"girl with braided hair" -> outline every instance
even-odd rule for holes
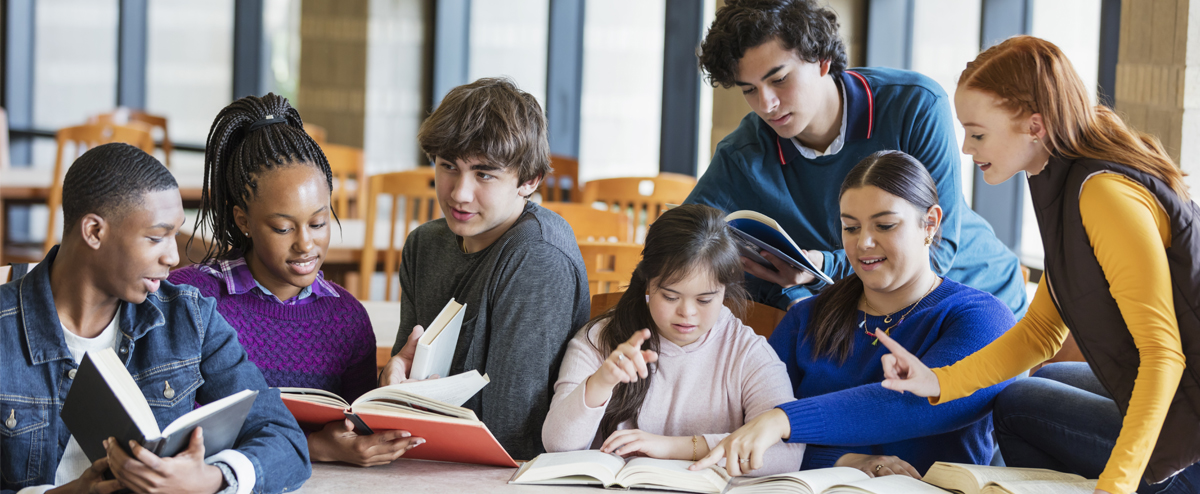
[[[270,93],[263,97],[247,96],[221,110],[211,128],[206,145],[203,199],[196,230],[213,239],[201,263],[172,272],[169,281],[196,286],[203,295],[217,299],[217,309],[236,330],[250,360],[257,364],[270,386],[306,387],[331,391],[351,401],[375,386],[375,340],[371,324],[361,303],[340,286],[323,278],[320,268],[329,247],[331,222],[337,219],[331,203],[332,173],[324,153],[305,131],[299,114],[284,98]],[[424,441],[399,430],[359,437],[349,421],[337,421],[307,435],[312,461],[341,461],[366,466],[386,464]]]

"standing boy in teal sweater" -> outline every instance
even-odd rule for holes
[[[713,84],[740,88],[753,111],[744,118],[738,128],[719,143],[711,164],[686,202],[704,204],[728,211],[752,209],[775,219],[817,265],[837,281],[852,271],[840,243],[837,193],[850,168],[875,151],[892,149],[904,151],[919,160],[934,178],[944,213],[941,246],[932,255],[937,274],[995,295],[1020,317],[1027,305],[1018,259],[995,236],[991,226],[966,205],[961,190],[961,165],[947,96],[933,80],[914,72],[879,68],[847,69],[845,47],[839,36],[836,14],[810,0],[731,0],[719,11],[701,47],[700,62]],[[756,300],[783,308],[822,289],[824,284],[807,273],[774,261],[778,273],[745,260],[749,289]]]

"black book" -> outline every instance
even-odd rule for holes
[[[141,390],[117,355],[110,348],[99,351],[88,351],[82,360],[63,406],[60,416],[90,461],[94,462],[107,455],[102,442],[109,437],[115,437],[122,449],[131,454],[127,444],[132,439],[159,457],[172,457],[187,448],[193,429],[202,427],[206,456],[232,448],[259,391],[244,390],[196,409],[180,417],[160,430],[159,426]]]

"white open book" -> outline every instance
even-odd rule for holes
[[[929,470],[924,477],[925,481],[959,494],[1092,494],[1098,481],[1088,480],[1078,475],[1033,468],[998,467],[951,463],[937,462]]]
[[[457,303],[452,297],[419,339],[409,374],[409,379],[423,380],[434,374],[444,377],[449,376],[451,365],[461,330],[461,326],[466,309],[466,305]]]
[[[689,492],[718,494],[726,487],[729,477],[723,469],[714,467],[699,471],[691,471],[687,468],[694,462],[682,460],[667,460],[648,458],[634,458],[626,460],[618,456],[594,450],[558,453],[545,453],[524,464],[509,482],[513,484],[557,485],[596,485],[616,489],[645,488],[675,490]]]

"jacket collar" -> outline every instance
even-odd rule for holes
[[[846,100],[846,115],[842,115],[846,120],[846,134],[844,142],[848,143],[852,141],[870,138],[873,134],[874,100],[872,89],[865,77],[855,71],[845,70],[840,75],[839,83],[843,96]],[[785,165],[802,158],[799,150],[792,144],[785,145],[781,143],[787,139],[775,134],[777,151],[781,164]]]
[[[72,358],[62,333],[62,324],[58,317],[50,283],[50,270],[59,249],[56,245],[40,263],[19,280],[18,293],[21,319],[25,332],[27,357],[33,366],[56,360]],[[160,308],[150,300],[158,294],[150,294],[146,302],[134,304],[123,301],[119,302],[117,314],[119,327],[125,337],[136,340],[154,328],[165,325],[165,317]]]

